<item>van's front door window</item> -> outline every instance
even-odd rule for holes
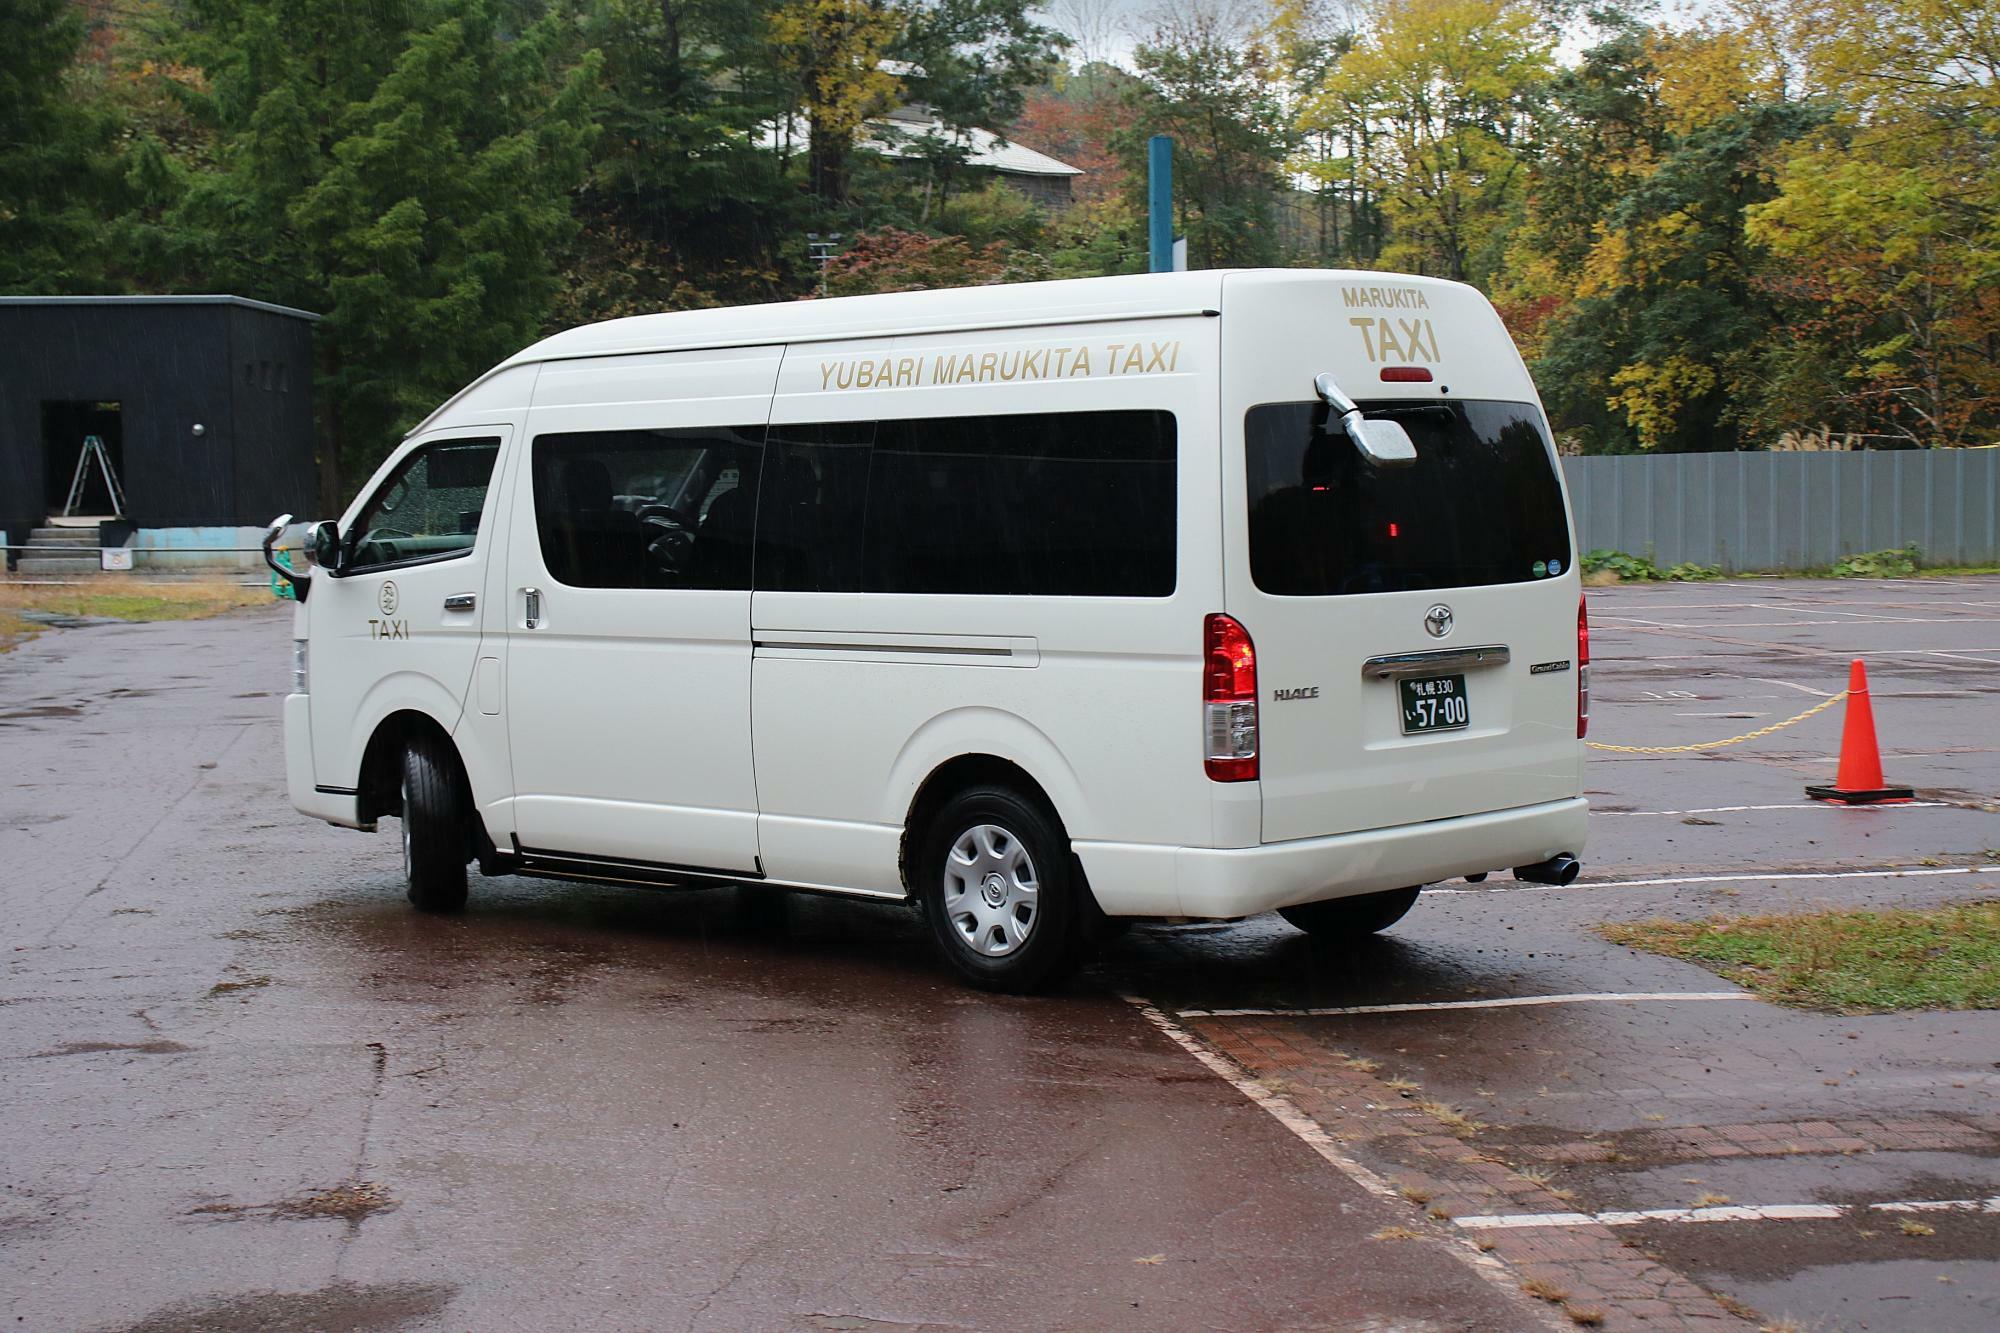
[[[460,555],[471,549],[476,539],[499,449],[499,441],[490,439],[428,443],[406,459],[367,503],[352,530],[354,547],[345,573]]]

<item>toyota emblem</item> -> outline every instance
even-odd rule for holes
[[[1424,625],[1427,632],[1434,638],[1444,638],[1451,630],[1454,618],[1452,610],[1444,604],[1435,604],[1425,612]]]

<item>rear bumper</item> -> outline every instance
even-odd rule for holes
[[[1413,886],[1464,875],[1539,862],[1559,852],[1581,853],[1585,844],[1588,802],[1578,797],[1536,805],[1376,830],[1235,849],[1220,849],[1079,842],[1075,847],[1101,908],[1109,915],[1236,918],[1303,903]]]
[[[288,793],[293,806],[301,813],[346,827],[359,828],[357,792],[322,789],[316,785],[309,709],[310,695],[294,693],[286,696],[283,709],[285,750]]]

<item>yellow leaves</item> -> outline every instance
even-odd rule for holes
[[[1607,400],[1607,406],[1623,413],[1637,434],[1642,447],[1652,448],[1671,434],[1686,406],[1714,390],[1717,383],[1716,371],[1683,355],[1675,354],[1656,364],[1639,362],[1627,366],[1611,376],[1611,384],[1619,390]]]
[[[1597,238],[1587,255],[1576,285],[1576,297],[1583,298],[1607,295],[1627,285],[1632,257],[1629,233],[1622,229],[1610,230],[1601,223],[1597,225]]]
[[[898,33],[900,20],[894,12],[871,0],[795,0],[772,14],[768,27],[774,44],[784,50],[804,86],[806,108],[815,126],[834,136],[849,136],[869,117],[887,108],[901,85],[897,77],[881,68],[883,56]]]
[[[1682,134],[1709,124],[1755,101],[1771,100],[1782,92],[1780,79],[1748,30],[1721,28],[1676,32],[1655,28],[1647,36],[1647,50],[1658,76],[1658,93],[1669,130]]]
[[[1528,93],[1552,72],[1551,46],[1534,10],[1525,0],[1381,0],[1373,25],[1319,87],[1302,99],[1298,127],[1308,134],[1333,135],[1354,158],[1338,164],[1374,188],[1396,238],[1380,257],[1384,263],[1463,279],[1474,256],[1486,253],[1516,201],[1527,174],[1518,157],[1515,132],[1527,113]]]

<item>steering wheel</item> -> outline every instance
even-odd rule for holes
[[[658,569],[665,573],[674,574],[682,572],[693,550],[696,534],[675,514],[663,506],[651,507],[642,521],[642,527],[647,539],[647,548]]]

